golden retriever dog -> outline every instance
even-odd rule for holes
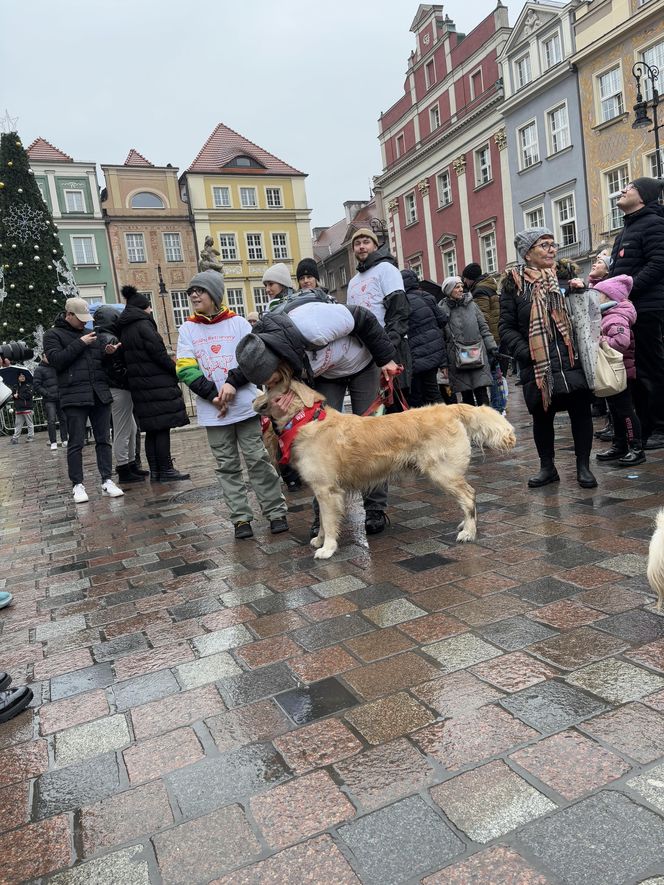
[[[426,476],[459,503],[464,516],[457,539],[460,543],[476,539],[475,491],[464,479],[471,457],[471,443],[502,451],[512,448],[516,441],[513,427],[497,411],[485,406],[459,405],[433,405],[400,413],[368,418],[338,412],[326,405],[324,419],[302,425],[292,445],[291,454],[292,463],[316,496],[320,509],[320,534],[311,540],[316,559],[329,559],[335,552],[346,492],[366,490],[396,474],[412,469]],[[279,432],[304,408],[308,408],[325,399],[309,387],[293,379],[289,370],[280,367],[281,381],[254,401],[255,412],[274,418]],[[273,412],[274,402],[278,397],[280,410]]]
[[[658,599],[658,610],[662,611],[664,600],[664,508],[658,512],[656,519],[656,526],[650,542],[647,569],[647,578],[651,588],[657,593]]]

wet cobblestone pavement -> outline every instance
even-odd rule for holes
[[[345,526],[339,553],[330,562],[314,562],[308,543],[309,495],[290,495],[290,535],[271,536],[263,519],[255,519],[255,539],[237,543],[216,492],[211,455],[199,429],[173,435],[174,455],[194,480],[172,486],[130,486],[122,500],[103,499],[93,479],[93,449],[84,451],[90,504],[74,507],[66,481],[65,452],[48,450],[42,433],[31,446],[0,440],[2,563],[0,587],[14,593],[14,604],[0,613],[0,668],[32,686],[36,699],[25,713],[0,728],[0,883],[144,883],[436,885],[664,885],[664,625],[644,576],[653,515],[664,503],[664,452],[653,452],[634,474],[598,465],[599,489],[582,491],[575,482],[569,429],[563,417],[558,423],[560,484],[529,491],[524,483],[537,461],[519,392],[510,401],[520,444],[509,456],[474,455],[470,479],[479,494],[478,543],[456,545],[457,506],[414,477],[391,485],[390,529],[367,544],[357,502]]]

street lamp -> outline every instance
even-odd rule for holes
[[[636,81],[637,101],[634,107],[635,118],[632,124],[632,129],[646,128],[652,125],[655,139],[657,178],[662,178],[662,160],[659,141],[659,131],[660,127],[657,116],[657,110],[659,103],[659,94],[656,87],[656,82],[659,76],[659,70],[656,66],[652,66],[643,61],[638,61],[632,68],[633,75]],[[643,97],[641,90],[641,78],[651,83],[652,99],[650,103]],[[652,109],[653,120],[648,117],[648,109]]]
[[[168,293],[162,274],[162,273],[159,263],[157,267],[159,282],[159,294],[162,300],[162,307],[165,320],[168,340],[172,349],[172,344],[170,326],[168,319],[168,312],[166,302],[166,300]]]

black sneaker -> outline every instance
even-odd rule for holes
[[[253,531],[250,522],[246,521],[239,521],[235,526],[234,531],[234,535],[235,539],[244,539],[248,538],[253,537]]]
[[[644,449],[649,450],[655,450],[664,448],[664,434],[659,432],[655,432],[648,438],[643,447]]]
[[[270,520],[270,530],[272,534],[278,534],[289,531],[289,528],[286,516],[284,516],[276,518]]]
[[[21,687],[0,691],[0,724],[8,721],[16,716],[20,713],[29,705],[33,698],[33,694],[32,690],[25,686]]]
[[[389,525],[389,519],[384,511],[376,510],[366,510],[365,529],[367,535],[377,534],[383,532],[386,526]]]

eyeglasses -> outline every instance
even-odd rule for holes
[[[189,295],[198,294],[205,294],[206,290],[200,287],[196,286],[189,289]]]
[[[560,244],[550,241],[546,241],[541,243],[536,243],[537,247],[545,251],[554,251],[559,248]]]
[[[626,193],[630,190],[635,188],[636,186],[632,183],[630,182],[621,189],[621,193]]]

